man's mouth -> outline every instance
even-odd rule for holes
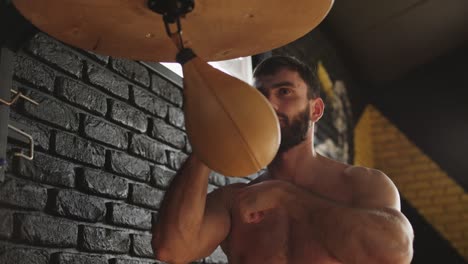
[[[281,126],[287,125],[288,123],[288,117],[283,114],[279,113],[277,113],[277,116]]]

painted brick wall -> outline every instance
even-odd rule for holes
[[[138,62],[98,55],[69,47],[43,34],[37,34],[16,56],[14,75],[14,87],[39,102],[39,107],[22,101],[12,108],[10,119],[24,125],[24,129],[34,137],[36,153],[35,160],[13,159],[11,154],[18,149],[27,147],[19,142],[10,141],[8,146],[10,159],[5,182],[0,184],[0,263],[41,263],[107,263],[120,264],[155,263],[150,243],[152,222],[156,220],[161,200],[171,179],[191,150],[185,132],[182,109],[182,90],[152,69]],[[210,182],[210,190],[229,183],[229,179],[213,173]],[[210,263],[225,263],[225,258],[219,249],[212,256],[199,262]]]
[[[415,145],[396,127],[375,108],[369,105],[365,110],[355,129],[355,164],[367,166],[371,165],[383,171],[394,181],[402,195],[444,238],[448,240],[457,251],[468,261],[468,195],[461,186]],[[419,235],[416,233],[416,241]]]

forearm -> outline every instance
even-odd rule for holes
[[[186,248],[187,245],[196,241],[203,221],[207,193],[208,179],[210,169],[200,162],[196,157],[192,155],[187,160],[175,177],[165,195],[159,214],[158,221],[154,228],[153,245],[157,254],[164,254],[168,251],[175,251]]]
[[[412,232],[410,224],[400,212],[390,209],[373,209],[353,208],[314,194],[309,191],[293,185],[287,185],[282,191],[284,205],[289,211],[290,215],[300,222],[306,221],[314,238],[320,242],[333,256],[346,263],[409,263],[412,255]]]

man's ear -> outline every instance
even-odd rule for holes
[[[320,119],[323,115],[325,105],[324,104],[323,100],[319,97],[318,98],[312,99],[309,100],[310,119],[312,122],[316,122],[320,120]]]

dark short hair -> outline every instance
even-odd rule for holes
[[[307,92],[308,99],[316,98],[320,96],[320,84],[316,75],[309,66],[296,58],[288,56],[283,56],[275,55],[264,60],[257,65],[254,70],[253,75],[254,78],[258,78],[260,76],[273,75],[277,73],[280,69],[286,69],[297,72],[306,84],[308,88],[308,94]]]

